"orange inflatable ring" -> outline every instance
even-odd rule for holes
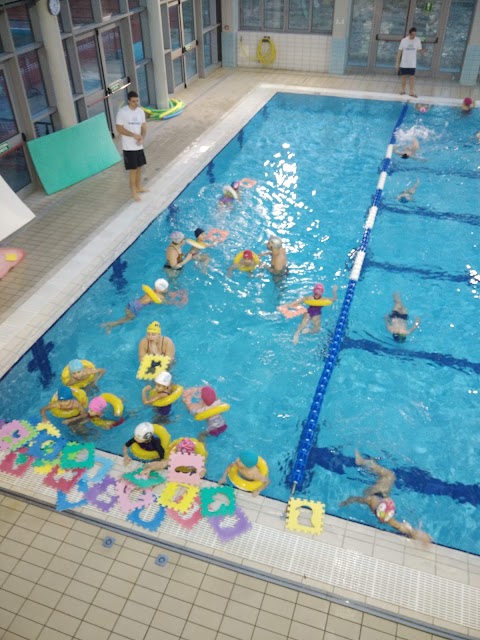
[[[239,183],[241,187],[249,189],[254,187],[256,185],[256,181],[252,179],[248,178],[242,178],[239,182]]]
[[[229,235],[229,231],[215,228],[212,228],[207,232],[205,237],[207,240],[219,243],[223,242],[227,239]]]

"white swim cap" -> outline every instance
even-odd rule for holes
[[[171,383],[172,379],[172,375],[168,372],[166,371],[162,371],[155,379],[155,383],[163,386],[167,386],[168,387]]]
[[[183,233],[179,231],[175,231],[170,234],[170,238],[173,243],[178,244],[183,241],[185,237]]]
[[[272,247],[276,249],[280,249],[282,246],[282,240],[279,238],[275,236],[271,236],[268,241]]]
[[[154,287],[157,292],[164,292],[168,290],[169,284],[167,280],[163,278],[160,278],[155,281]]]
[[[145,422],[138,424],[134,431],[134,438],[137,442],[141,443],[149,441],[153,435],[154,431],[153,424],[148,422]]]

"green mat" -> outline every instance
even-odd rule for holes
[[[27,143],[35,168],[45,190],[48,195],[59,191],[104,170],[120,161],[120,156],[114,144],[107,123],[105,114],[100,114],[74,126],[31,141]]]

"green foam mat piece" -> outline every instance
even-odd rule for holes
[[[114,144],[107,123],[105,114],[100,114],[73,126],[31,141],[27,143],[35,168],[45,190],[48,195],[57,192],[100,172],[119,162],[121,158]]]

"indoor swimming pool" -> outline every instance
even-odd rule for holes
[[[36,420],[58,387],[60,372],[71,358],[85,358],[108,370],[99,387],[122,398],[130,417],[110,432],[92,427],[87,437],[100,449],[119,454],[138,421],[162,422],[174,438],[197,435],[199,428],[179,401],[166,422],[141,404],[142,381],[136,379],[138,344],[150,322],[157,319],[177,348],[177,359],[171,370],[174,383],[187,387],[209,383],[232,408],[226,416],[229,429],[218,438],[208,439],[207,478],[216,481],[241,449],[252,448],[268,461],[272,482],[265,494],[287,502],[291,488],[288,480],[300,435],[332,336],[382,159],[402,106],[388,102],[277,94],[110,268],[21,359],[0,382],[0,418]],[[320,415],[318,436],[311,453],[301,495],[324,502],[328,513],[374,525],[374,518],[364,506],[338,507],[341,500],[364,489],[370,478],[354,466],[355,448],[397,472],[397,483],[393,491],[399,516],[425,529],[438,543],[480,554],[477,537],[479,493],[475,456],[480,440],[476,426],[480,356],[476,333],[478,306],[478,249],[480,220],[471,206],[478,198],[479,147],[473,138],[480,125],[477,112],[464,117],[457,109],[435,106],[423,115],[410,106],[401,129],[416,127],[421,147],[417,157],[406,160],[395,156],[350,313],[346,333]],[[228,230],[227,241],[209,250],[209,266],[190,263],[174,278],[163,269],[168,234],[178,228],[190,238],[197,227]],[[336,283],[340,300],[324,311],[320,335],[302,335],[297,346],[291,340],[299,319],[286,320],[276,307],[310,292],[315,282],[323,282],[328,296]],[[244,248],[260,253],[271,233],[281,237],[289,255],[290,275],[276,282],[266,270],[225,276],[234,256]],[[186,290],[189,302],[183,307],[149,305],[136,320],[105,333],[100,324],[121,317],[128,302],[159,277],[169,277],[171,290]],[[391,311],[393,292],[399,292],[412,318],[420,317],[422,327],[398,345],[385,330],[384,316]],[[223,185],[245,177],[257,182],[230,211],[217,207]],[[401,204],[396,195],[420,180],[412,201]],[[75,438],[60,421],[52,419],[66,437]]]

